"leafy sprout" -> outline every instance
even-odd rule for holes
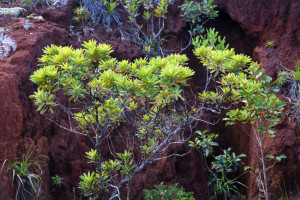
[[[265,43],[265,47],[272,48],[274,48],[276,45],[275,41],[272,41],[270,40]]]
[[[56,174],[55,176],[51,177],[53,186],[58,188],[61,187],[62,187],[63,183],[63,179],[60,175]]]

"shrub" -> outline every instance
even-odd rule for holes
[[[30,12],[34,9],[37,9],[38,4],[42,3],[41,2],[41,0],[20,0],[20,3],[21,1],[24,5],[24,6],[28,8]]]
[[[74,49],[70,47],[58,47],[53,45],[46,48],[40,61],[42,68],[38,70],[31,76],[31,80],[40,86],[32,97],[42,115],[48,112],[65,112],[69,119],[69,126],[64,126],[55,119],[45,116],[53,122],[73,133],[88,137],[96,149],[88,155],[93,157],[96,170],[82,176],[82,187],[85,196],[89,195],[93,196],[106,193],[109,187],[114,186],[115,190],[110,196],[115,196],[117,191],[124,186],[139,172],[148,165],[165,157],[165,151],[173,142],[180,143],[185,142],[186,137],[182,135],[192,120],[188,116],[192,110],[186,110],[188,105],[183,91],[188,79],[195,73],[185,65],[187,57],[183,55],[171,55],[165,58],[137,59],[131,63],[127,61],[118,61],[110,56],[112,51],[110,45],[101,44],[97,45],[95,41],[90,41],[83,44],[84,49]],[[139,141],[139,149],[138,154],[139,160],[135,160],[131,151],[136,144],[131,142],[127,143],[127,151],[115,155],[116,159],[103,162],[100,147],[107,137],[111,137],[111,133],[121,122],[133,125],[136,131],[134,135],[125,133],[121,136],[129,141]],[[120,163],[117,168],[106,173],[107,167],[113,163]],[[64,102],[56,95],[63,90],[68,102]],[[78,122],[77,128],[73,123],[73,119]],[[105,183],[109,179],[109,184]]]
[[[195,54],[207,68],[207,77],[205,89],[200,92],[198,97],[192,92],[186,93],[188,81],[195,72],[186,66],[187,59],[185,55],[172,54],[166,57],[144,58],[134,60],[134,62],[120,61],[110,57],[112,50],[111,46],[90,41],[83,44],[84,49],[74,49],[70,47],[58,47],[53,45],[46,48],[40,62],[42,67],[31,76],[31,80],[38,85],[38,90],[31,96],[41,114],[60,127],[73,133],[87,137],[95,149],[87,154],[96,169],[82,176],[82,188],[84,195],[93,198],[100,195],[107,196],[111,198],[120,197],[119,190],[125,186],[130,190],[130,182],[134,176],[147,166],[159,160],[179,155],[175,153],[169,154],[167,150],[170,146],[187,142],[200,121],[214,126],[220,120],[219,116],[223,110],[230,110],[225,119],[229,125],[239,122],[244,123],[251,123],[261,154],[263,178],[266,183],[266,175],[265,154],[262,147],[266,139],[274,137],[276,132],[273,127],[280,121],[284,103],[279,100],[274,93],[279,90],[271,82],[271,78],[262,74],[265,72],[249,57],[241,54],[237,54],[225,44],[225,40],[221,38],[211,29],[207,35],[194,40]],[[102,157],[101,145],[121,123],[126,125],[133,126],[131,133],[119,133],[121,138],[126,142],[126,148],[124,152],[112,153],[115,159],[104,161]],[[60,119],[58,115],[47,115],[50,113],[65,113],[68,119],[69,124],[60,124]],[[268,200],[268,185],[265,183],[266,196]],[[164,9],[156,12],[165,13]]]
[[[265,198],[269,199],[268,191],[269,187],[267,181],[267,169],[265,159],[270,158],[275,159],[275,162],[279,161],[286,155],[276,156],[266,155],[263,148],[264,144],[268,139],[276,137],[276,130],[274,128],[282,118],[283,110],[285,103],[279,100],[275,94],[280,89],[272,82],[272,78],[264,75],[264,70],[260,68],[259,64],[252,61],[250,57],[240,54],[236,54],[233,49],[228,49],[223,43],[225,41],[220,39],[217,46],[206,39],[202,40],[198,38],[194,43],[196,47],[194,53],[208,70],[208,81],[205,88],[209,85],[209,81],[217,85],[217,89],[200,93],[200,98],[203,104],[211,107],[211,110],[215,112],[216,108],[232,108],[226,115],[225,121],[227,125],[238,124],[242,126],[246,123],[250,123],[254,135],[253,139],[256,141],[260,151],[260,158],[262,166],[261,172],[263,175],[264,192]],[[242,106],[238,108],[237,104],[243,102]],[[227,101],[228,105],[223,105]],[[216,37],[213,41],[217,41]]]
[[[42,0],[42,5],[45,5],[50,6],[50,9],[58,8],[66,6],[68,2],[68,0]]]
[[[173,3],[173,0],[127,0],[123,1],[107,0],[98,0],[94,1],[88,0],[83,0],[83,5],[91,14],[92,21],[99,23],[105,27],[109,27],[112,21],[114,21],[119,25],[118,29],[123,37],[128,38],[134,43],[141,48],[148,58],[159,56],[164,57],[170,54],[179,51],[174,49],[166,49],[164,44],[168,41],[165,32],[165,25],[168,7],[169,5]],[[184,13],[184,18],[190,25],[190,33],[191,33],[187,42],[187,46],[183,47],[178,47],[181,52],[191,45],[192,37],[193,37],[203,29],[203,25],[210,19],[212,19],[217,16],[217,11],[213,10],[217,7],[212,5],[212,0],[206,0],[200,3],[194,2],[191,4],[187,1],[183,5],[182,10]],[[119,12],[125,12],[128,16],[128,21],[121,18]],[[119,11],[115,10],[120,3]],[[196,19],[191,20],[192,16]]]
[[[205,0],[200,3],[195,1],[187,1],[182,5],[180,7],[183,14],[182,16],[187,23],[188,23],[190,27],[189,34],[193,37],[194,37],[203,33],[204,31],[204,27],[203,27],[209,20],[214,18],[218,16],[218,11],[215,10],[217,6],[216,5],[212,5],[213,1],[214,0]]]
[[[74,11],[75,17],[73,18],[76,22],[80,22],[83,24],[81,25],[86,25],[87,23],[88,18],[89,20],[90,15],[89,11],[83,7],[77,7]]]

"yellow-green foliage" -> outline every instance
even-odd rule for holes
[[[88,131],[90,125],[95,123],[106,124],[117,122],[121,117],[123,111],[130,111],[139,108],[150,106],[154,109],[156,107],[163,107],[181,98],[181,86],[187,86],[187,80],[195,73],[189,68],[184,66],[188,58],[184,55],[178,55],[174,54],[164,58],[157,57],[150,60],[144,59],[138,59],[133,62],[126,61],[118,61],[110,56],[112,49],[111,45],[99,44],[92,40],[83,44],[84,49],[74,49],[71,47],[60,47],[53,45],[44,49],[44,55],[39,59],[42,67],[31,76],[31,80],[39,86],[38,91],[31,95],[35,102],[42,114],[48,110],[52,112],[54,108],[59,106],[57,95],[58,91],[63,91],[66,96],[75,103],[86,106],[86,108],[75,114],[74,118],[79,122],[78,128]]]
[[[264,191],[265,199],[269,199],[268,191],[269,187],[267,180],[267,168],[270,167],[266,165],[265,159],[274,159],[274,164],[287,157],[285,155],[275,156],[269,154],[265,154],[264,145],[268,138],[274,138],[276,131],[274,128],[282,118],[285,103],[280,100],[275,93],[280,90],[276,85],[276,81],[272,83],[272,78],[268,76],[264,75],[264,71],[257,63],[252,61],[251,58],[242,54],[236,54],[233,49],[228,50],[228,46],[224,45],[225,41],[220,39],[217,40],[217,34],[212,34],[210,29],[207,38],[203,37],[194,41],[196,48],[194,52],[203,65],[207,67],[209,76],[208,81],[212,81],[215,86],[214,91],[205,91],[199,94],[200,100],[202,100],[202,104],[210,108],[210,111],[224,108],[231,109],[226,114],[225,120],[227,125],[246,123],[251,124],[251,129],[254,141],[256,141],[257,146],[260,150],[260,157],[262,168]],[[214,40],[209,40],[211,35]]]
[[[285,104],[278,99],[274,93],[278,91],[279,88],[273,85],[271,77],[266,76],[258,63],[252,61],[251,57],[241,54],[236,54],[233,49],[228,49],[228,46],[224,45],[225,41],[218,38],[218,45],[216,39],[211,42],[210,38],[203,37],[194,41],[195,48],[194,52],[201,62],[210,72],[215,78],[218,84],[218,88],[217,92],[213,91],[205,91],[199,94],[199,97],[204,104],[216,104],[219,102],[226,102],[230,103],[239,102],[243,102],[244,106],[240,109],[232,110],[226,114],[230,117],[223,120],[229,120],[228,124],[233,124],[233,121],[241,121],[254,123],[261,118],[276,122],[281,118],[282,111]],[[217,38],[217,34],[212,34],[212,29],[207,32],[214,37]]]

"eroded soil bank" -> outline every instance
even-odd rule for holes
[[[79,175],[89,168],[85,158],[84,152],[88,151],[89,142],[85,139],[68,133],[54,125],[39,115],[28,96],[32,94],[36,87],[28,78],[38,68],[37,63],[44,47],[51,44],[79,46],[78,40],[68,32],[73,6],[71,1],[66,7],[54,10],[41,9],[36,13],[43,16],[45,20],[34,20],[35,29],[25,30],[22,25],[23,21],[19,18],[7,18],[1,21],[1,26],[5,26],[18,45],[16,53],[7,59],[0,62],[0,164],[6,159],[13,159],[22,157],[33,141],[38,145],[36,153],[48,156],[50,160],[46,172],[43,176],[45,193],[45,199],[73,199],[73,188],[76,188],[79,181]],[[269,76],[275,77],[282,68],[272,60],[279,59],[288,69],[293,69],[296,59],[300,57],[300,1],[296,0],[279,1],[281,0],[268,1],[248,0],[243,1],[229,0],[214,0],[220,10],[220,16],[208,25],[215,28],[223,35],[227,37],[227,42],[239,52],[250,55],[262,64]],[[178,182],[189,191],[194,191],[196,199],[208,199],[207,179],[205,165],[201,154],[195,151],[184,157],[178,157],[160,161],[136,176],[132,183],[131,195],[132,199],[142,199],[142,189],[151,188],[162,181],[168,184]],[[296,123],[291,120],[286,119],[277,127],[279,130],[276,138],[265,146],[266,151],[271,152],[276,155],[285,154],[289,157],[274,167],[269,177],[269,182],[272,186],[272,199],[280,199],[280,191],[278,182],[284,178],[288,192],[297,193],[295,185],[300,186],[300,131]],[[257,159],[258,151],[255,143],[237,127],[226,127],[222,124],[212,129],[221,135],[221,145],[232,146],[235,152],[248,154],[248,158],[245,162],[252,167],[252,172],[243,179],[248,188],[246,192],[249,199],[259,199],[260,194],[256,179],[255,170],[261,162]],[[114,47],[114,56],[120,59],[133,59],[142,55],[141,50],[127,41],[112,39],[103,33],[102,29],[95,29],[97,41],[111,43]],[[180,20],[180,14],[176,6],[179,1],[170,8],[171,13],[168,17],[167,24],[168,30],[179,38],[184,37],[186,24]],[[204,68],[198,64],[198,60],[194,58],[191,49],[186,52],[190,58],[190,66],[197,72],[192,84],[194,88],[203,85]],[[8,177],[1,175],[0,184],[0,199],[13,199],[14,193]],[[62,189],[55,192],[51,191],[51,177],[59,173],[64,179],[64,185]],[[270,40],[276,41],[276,48],[265,48],[265,43]],[[123,143],[115,139],[113,143],[122,148]],[[78,189],[74,191],[79,200],[80,193]],[[178,151],[184,152],[186,147],[182,146]]]

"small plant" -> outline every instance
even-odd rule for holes
[[[144,190],[145,200],[188,200],[195,200],[195,198],[193,196],[193,192],[185,192],[184,188],[178,188],[178,183],[174,184],[173,186],[171,185],[167,187],[167,186],[163,184],[163,182],[158,185],[153,186],[157,189],[149,190]]]
[[[16,43],[11,37],[5,35],[4,36],[2,32],[0,35],[0,58],[3,59],[7,58],[9,55],[12,49],[13,52],[15,52],[17,48],[17,44]]]
[[[78,7],[74,10],[74,14],[76,15],[74,18],[75,21],[77,22],[81,22],[82,24],[86,24],[88,19],[90,16],[90,15],[87,9],[83,7]]]
[[[297,61],[295,65],[295,71],[291,70],[286,70],[279,73],[278,82],[280,86],[284,96],[292,103],[292,106],[288,112],[288,116],[292,117],[292,118],[296,119],[297,122],[300,127],[300,60],[297,60]]]
[[[63,183],[63,178],[59,175],[56,174],[55,176],[51,177],[53,186],[56,188],[58,188],[62,187]]]
[[[103,26],[106,27],[110,27],[111,24],[113,20],[119,25],[120,25],[120,16],[116,11],[116,9],[119,4],[117,0],[92,0],[94,1],[88,0],[84,0],[82,1],[82,5],[90,14],[90,16],[93,22],[98,23]]]
[[[223,154],[216,156],[213,153],[213,148],[220,145],[214,141],[218,138],[218,134],[207,134],[207,131],[195,131],[199,135],[195,139],[195,141],[190,141],[188,145],[195,148],[201,150],[204,155],[206,159],[210,161],[207,166],[209,172],[209,186],[212,199],[226,199],[230,198],[234,194],[241,195],[237,186],[240,185],[246,187],[246,186],[237,180],[241,176],[244,174],[244,173],[232,179],[228,178],[228,173],[232,174],[237,172],[238,166],[242,163],[240,159],[247,156],[244,154],[236,155],[233,151],[232,153],[230,148],[223,150]],[[247,170],[247,168],[244,169]]]
[[[105,11],[107,14],[108,15],[104,16],[105,19],[103,23],[104,25],[105,26],[110,27],[110,26],[112,22],[113,19],[119,26],[120,24],[120,16],[116,11],[116,9],[119,4],[117,1],[113,0],[105,0],[103,1],[106,9]]]
[[[275,41],[272,41],[270,40],[265,43],[265,47],[271,48],[275,48],[276,46],[276,45]]]
[[[22,200],[31,199],[34,197],[40,197],[42,193],[42,189],[43,183],[41,175],[44,173],[44,169],[43,169],[46,165],[45,159],[49,159],[47,157],[42,155],[32,158],[33,150],[32,152],[31,147],[27,152],[25,157],[21,160],[17,160],[13,161],[6,159],[3,164],[1,169],[1,173],[6,163],[10,163],[6,170],[6,174],[10,176],[12,180],[12,184],[16,183],[17,185],[15,195],[16,200],[20,199]]]

